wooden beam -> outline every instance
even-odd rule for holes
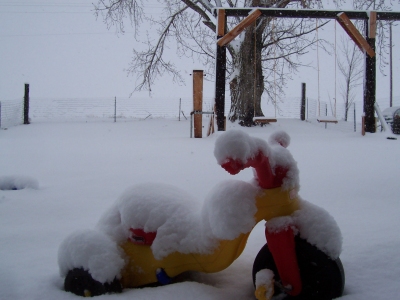
[[[261,15],[261,10],[257,9],[252,12],[238,24],[231,30],[216,42],[221,47],[226,45],[229,43],[236,37],[245,29],[249,26]]]
[[[365,132],[369,132],[373,133],[376,132],[375,110],[374,106],[376,101],[376,56],[370,57],[368,54],[365,58],[365,65],[364,98],[365,128]],[[370,27],[369,24],[369,20],[365,20],[365,27],[367,30],[366,34],[367,38],[366,39],[371,48],[375,51],[376,43],[375,38],[369,38],[369,31]]]
[[[336,19],[337,15],[344,10],[329,10],[307,9],[267,8],[259,8],[261,12],[264,17],[291,18],[307,18],[330,19]],[[225,11],[227,17],[246,17],[252,10],[252,8],[226,8]],[[377,20],[400,20],[400,12],[390,11],[377,11]],[[369,19],[369,11],[359,11],[352,10],[348,11],[345,11],[346,15],[351,19],[365,20]]]
[[[377,19],[377,15],[375,11],[371,11],[370,13],[369,22],[369,26],[368,37],[371,38],[376,38],[376,34],[377,22],[376,24]]]
[[[221,46],[217,45],[216,54],[216,68],[215,91],[215,110],[216,114],[217,124],[218,131],[225,131],[225,92],[226,70],[226,46]],[[218,14],[217,18],[218,22],[217,36],[217,40],[225,35],[226,27],[226,14],[224,9],[218,9]]]
[[[360,49],[362,51],[366,51],[367,53],[370,57],[374,57],[375,56],[375,52],[370,46],[366,40],[360,33],[347,16],[346,13],[342,12],[337,15],[337,20],[338,22],[352,39]]]
[[[225,10],[223,9],[219,9],[218,12],[218,18],[217,23],[218,21],[217,32],[217,36],[224,36],[225,34],[225,23],[226,19]]]

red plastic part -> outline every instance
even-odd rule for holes
[[[137,228],[136,229],[130,228],[131,235],[128,240],[135,244],[148,245],[152,245],[153,242],[156,236],[157,232],[145,232],[143,229]]]
[[[241,160],[237,159],[228,158],[226,162],[221,165],[226,171],[233,175],[237,174],[242,170],[249,167],[253,167],[256,172],[256,178],[260,187],[264,189],[270,189],[280,187],[282,184],[282,182],[285,177],[288,169],[277,165],[273,171],[269,162],[269,158],[260,151],[257,155],[253,158],[248,159],[246,163],[242,162]]]
[[[302,283],[295,250],[295,243],[293,230],[289,227],[281,231],[277,232],[270,232],[266,229],[265,233],[266,235],[269,250],[271,251],[275,263],[283,286],[291,289],[285,292],[291,296],[295,296],[299,295],[302,289]]]

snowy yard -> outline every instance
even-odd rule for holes
[[[75,295],[63,291],[63,280],[58,273],[57,254],[59,245],[68,234],[79,229],[93,229],[101,216],[127,188],[137,183],[171,184],[187,192],[201,202],[215,185],[226,179],[238,179],[248,181],[252,178],[252,171],[248,169],[234,176],[229,175],[217,163],[213,154],[215,141],[219,133],[207,138],[189,139],[189,122],[164,119],[148,119],[144,121],[133,120],[126,122],[78,122],[72,123],[34,122],[0,131],[0,182],[0,188],[5,181],[4,176],[21,179],[20,184],[29,183],[31,188],[16,190],[0,190],[0,299],[38,299],[42,300],[65,299],[79,299]],[[277,123],[260,128],[242,128],[235,124],[228,123],[228,130],[234,128],[244,130],[249,134],[266,140],[275,130],[285,130],[291,137],[290,149],[300,169],[300,195],[305,199],[326,209],[338,221],[343,237],[343,250],[341,257],[346,275],[345,295],[339,299],[348,300],[383,299],[397,299],[400,292],[399,280],[400,276],[400,237],[397,231],[400,226],[400,198],[399,169],[400,140],[388,140],[382,133],[362,135],[348,130],[338,130],[341,125],[328,125],[328,129],[314,123],[290,119],[279,119]],[[254,228],[244,252],[230,267],[220,273],[210,274],[193,273],[182,276],[182,282],[162,287],[125,290],[120,294],[99,296],[103,299],[254,299],[251,271],[254,258],[265,242],[264,225],[260,223]]]

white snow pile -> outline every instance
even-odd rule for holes
[[[263,269],[256,273],[256,277],[255,284],[256,288],[260,287],[262,285],[267,285],[273,281],[274,275],[273,271],[268,269]]]
[[[68,236],[60,245],[58,253],[58,262],[61,276],[65,277],[69,270],[76,268],[82,268],[86,270],[90,270],[93,279],[103,283],[108,282],[112,282],[116,277],[118,278],[121,270],[125,264],[123,253],[121,249],[106,235],[96,230],[86,230],[84,231],[77,231]]]
[[[243,131],[239,130],[230,130],[219,136],[215,143],[214,155],[217,160],[218,164],[222,165],[230,158],[234,159],[238,159],[245,163],[248,160],[255,157],[260,151],[264,153],[264,155],[269,157],[271,154],[271,150],[267,143],[263,140],[259,138],[252,137]]]
[[[307,201],[303,200],[299,196],[300,209],[294,212],[291,216],[287,216],[275,218],[267,222],[266,226],[270,232],[278,232],[286,228],[291,227],[295,234],[299,234],[301,238],[303,238],[333,259],[338,258],[342,250],[342,237],[340,229],[334,218],[324,209]]]
[[[239,130],[230,130],[219,136],[215,144],[214,154],[217,160],[218,164],[222,165],[227,162],[229,158],[236,160],[239,160],[245,164],[249,159],[253,159],[261,152],[268,158],[273,174],[276,167],[279,166],[288,169],[286,176],[283,181],[282,188],[287,189],[299,187],[299,171],[297,167],[297,163],[291,154],[286,148],[290,143],[290,137],[285,131],[278,131],[271,135],[269,139],[269,145],[265,140],[255,137],[249,135],[243,131]]]
[[[256,293],[257,297],[258,296],[257,299],[271,299],[274,293],[274,274],[272,270],[267,269],[263,269],[256,273],[255,281]],[[261,292],[265,293],[264,295],[257,295],[260,287],[264,287],[266,289]]]
[[[184,191],[173,186],[162,184],[156,184],[152,183],[137,185],[127,190],[101,219],[98,224],[98,229],[105,232],[118,243],[128,240],[130,228],[140,228],[147,232],[158,232],[151,247],[155,257],[160,259],[176,251],[183,253],[211,253],[218,244],[218,239],[231,240],[243,233],[251,231],[255,224],[254,215],[256,211],[255,196],[259,189],[251,184],[240,181],[228,181],[218,184],[208,195],[201,209],[198,201]]]
[[[300,200],[300,209],[293,213],[292,216],[294,223],[299,231],[301,237],[307,240],[311,244],[315,246],[333,259],[338,258],[342,250],[342,236],[341,231],[335,219],[324,209],[316,205],[304,200]]]
[[[28,188],[31,189],[38,189],[39,185],[38,181],[36,179],[26,176],[0,176],[0,190],[19,190]]]
[[[212,189],[204,203],[202,213],[204,226],[206,226],[207,231],[211,231],[214,237],[218,239],[229,240],[233,240],[240,234],[250,232],[256,224],[255,221],[254,216],[257,211],[255,200],[256,195],[260,190],[260,188],[249,183],[235,180],[228,180],[220,183]]]

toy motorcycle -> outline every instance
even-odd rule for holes
[[[82,296],[93,296],[106,293],[121,292],[123,288],[133,288],[156,284],[168,284],[178,275],[187,271],[196,271],[209,273],[221,271],[233,263],[243,251],[251,231],[258,222],[265,220],[267,243],[259,252],[254,262],[252,273],[256,298],[268,300],[278,294],[291,299],[323,300],[336,298],[342,295],[344,286],[344,272],[339,256],[341,249],[341,234],[336,222],[326,211],[301,199],[298,194],[299,182],[297,165],[287,148],[291,139],[285,132],[279,132],[271,136],[268,143],[261,139],[252,137],[241,131],[232,130],[220,135],[216,141],[214,154],[219,164],[232,175],[248,167],[255,168],[254,182],[228,181],[218,184],[209,194],[201,207],[196,207],[198,201],[192,201],[191,196],[180,190],[170,186],[150,184],[136,186],[126,191],[101,219],[96,230],[89,230],[75,233],[66,238],[60,246],[58,257],[61,275],[65,276],[64,289]]]

